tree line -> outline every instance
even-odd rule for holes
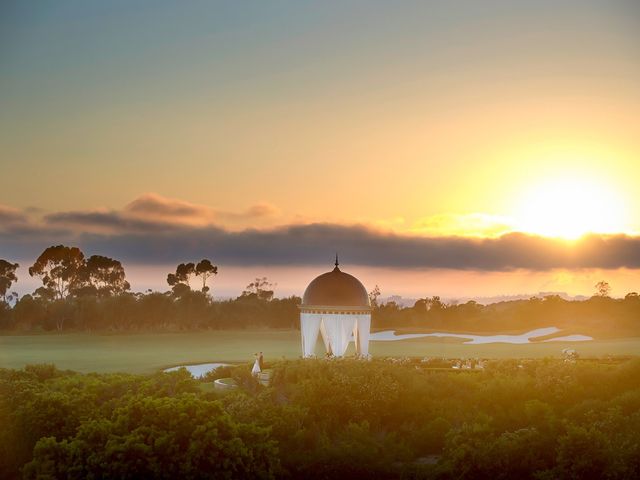
[[[506,360],[488,362],[483,370],[457,371],[439,369],[419,360],[398,364],[379,359],[369,362],[346,360],[305,360],[274,363],[271,386],[265,388],[250,375],[250,365],[242,365],[223,373],[234,377],[240,388],[227,394],[204,388],[206,382],[194,380],[185,370],[151,375],[110,374],[77,374],[48,365],[28,366],[22,370],[0,370],[0,478],[12,479],[203,478],[272,478],[295,479],[357,478],[450,480],[466,478],[494,480],[595,479],[621,480],[640,477],[640,363],[637,359],[616,361]]]
[[[264,328],[299,328],[299,297],[275,298],[275,285],[265,277],[257,278],[235,299],[214,300],[210,284],[219,269],[209,259],[179,264],[167,277],[168,291],[132,292],[121,263],[109,257],[94,255],[87,258],[79,248],[59,245],[47,248],[29,268],[29,275],[41,279],[42,285],[32,293],[19,297],[10,289],[16,281],[18,264],[0,259],[0,331],[131,331]],[[554,326],[575,333],[597,336],[636,336],[640,334],[640,296],[633,291],[621,299],[611,298],[609,284],[602,281],[596,284],[594,297],[584,301],[568,301],[556,295],[483,305],[474,301],[464,303],[444,302],[437,295],[420,298],[411,306],[401,306],[393,301],[381,302],[378,285],[370,293],[372,308],[372,329],[436,330],[474,332],[506,332]]]
[[[554,327],[573,333],[589,335],[599,338],[607,337],[640,336],[640,296],[634,291],[619,299],[597,295],[585,300],[567,300],[557,295],[550,295],[522,300],[507,301],[484,305],[474,301],[462,303],[445,303],[437,296],[418,299],[413,306],[404,307],[392,301],[375,305],[371,323],[377,328],[415,330],[477,332],[520,332],[539,328]]]
[[[296,328],[300,298],[294,296],[287,298],[274,298],[274,285],[265,277],[257,278],[248,284],[244,291],[235,299],[214,301],[209,281],[218,273],[218,267],[209,259],[178,264],[174,272],[167,273],[168,291],[132,292],[122,262],[105,256],[93,255],[87,258],[79,248],[58,245],[47,248],[28,269],[30,276],[41,279],[42,285],[33,292],[20,297],[10,289],[18,280],[16,273],[20,265],[0,258],[0,331],[133,331],[249,328],[253,327]]]

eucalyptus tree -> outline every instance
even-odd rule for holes
[[[208,279],[212,276],[217,274],[218,267],[213,265],[209,259],[204,259],[196,264],[192,262],[179,264],[176,269],[176,272],[168,274],[167,278],[167,282],[172,288],[173,293],[177,295],[181,295],[191,290],[191,280],[195,277],[199,277],[202,282],[201,292],[205,293],[209,291],[207,284]]]
[[[80,281],[87,287],[101,297],[116,296],[122,294],[130,289],[130,284],[126,281],[124,268],[120,262],[111,258],[99,255],[93,255],[87,259],[80,273]]]
[[[81,278],[80,274],[85,264],[85,257],[81,250],[77,247],[69,247],[62,245],[47,247],[36,261],[29,269],[29,274],[33,277],[39,277],[42,281],[44,289],[49,291],[55,299],[64,299],[77,288],[81,285]]]
[[[17,281],[16,271],[19,266],[19,263],[11,263],[8,261],[0,258],[0,297],[7,303],[13,296],[13,294],[8,293],[13,283]]]
[[[201,291],[204,293],[209,292],[210,288],[207,284],[207,280],[212,276],[217,274],[218,268],[217,266],[213,265],[209,259],[203,259],[196,265],[195,270],[195,274],[201,278],[202,282],[202,287]]]
[[[268,302],[272,300],[274,295],[274,291],[276,284],[272,283],[265,277],[258,277],[252,282],[248,285],[242,293],[241,298],[255,298],[259,300],[266,301]]]

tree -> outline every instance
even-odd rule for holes
[[[370,299],[371,305],[374,308],[378,307],[378,298],[379,298],[381,294],[380,289],[378,285],[375,285],[374,289],[368,294]]]
[[[15,272],[19,266],[17,263],[13,264],[5,260],[0,259],[0,295],[7,303],[13,296],[13,294],[8,294],[9,290],[14,282],[17,282],[17,277]]]
[[[203,259],[196,265],[195,270],[195,275],[200,277],[202,280],[202,287],[201,291],[204,293],[208,292],[210,289],[207,285],[207,281],[210,276],[217,274],[218,267],[212,264],[210,260],[206,259]]]
[[[441,310],[447,307],[441,300],[439,296],[434,296],[432,297],[427,297],[419,299],[414,303],[413,309],[417,312],[424,312],[432,310]]]
[[[180,478],[273,479],[279,468],[277,443],[269,437],[269,428],[235,422],[223,409],[221,403],[200,398],[194,394],[184,393],[173,397],[134,396],[113,412],[112,417],[89,420],[79,427],[74,435],[58,441],[54,436],[40,437],[33,450],[33,460],[24,467],[24,478],[144,478],[169,479]]]
[[[554,478],[579,479],[587,479],[612,478],[607,471],[612,462],[610,451],[610,439],[600,430],[593,426],[587,428],[580,426],[570,425],[566,434],[558,439],[557,454],[557,464],[554,472]]]
[[[442,302],[440,297],[438,296],[433,296],[429,301],[429,310],[442,310],[446,308],[446,305]]]
[[[419,313],[424,313],[428,311],[429,305],[429,299],[427,298],[421,298],[417,300],[416,300],[413,306],[413,310]]]
[[[182,263],[177,266],[175,274],[168,274],[167,278],[167,282],[172,288],[174,294],[178,295],[191,290],[190,281],[192,276],[196,274],[194,263],[190,262],[191,263]]]
[[[600,281],[595,285],[596,291],[596,295],[602,297],[606,297],[610,296],[611,288],[608,282],[604,281]]]
[[[75,288],[79,287],[79,273],[85,264],[84,255],[80,249],[76,247],[70,247],[59,245],[49,247],[40,255],[34,264],[29,269],[29,273],[32,277],[36,276],[41,278],[44,288],[50,291],[55,298],[61,299],[65,298]]]
[[[274,294],[274,290],[275,284],[270,283],[267,279],[267,277],[260,277],[262,278],[257,278],[246,287],[241,296],[244,297],[254,297],[259,300],[268,301],[272,301]]]
[[[97,255],[92,255],[86,262],[80,273],[81,282],[93,292],[102,297],[119,295],[130,289],[130,285],[125,279],[125,272],[120,262],[108,257]]]

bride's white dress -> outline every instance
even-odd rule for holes
[[[253,376],[254,375],[257,376],[261,371],[261,370],[258,359],[256,359],[251,372]]]

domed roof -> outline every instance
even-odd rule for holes
[[[336,260],[336,265],[334,269],[317,277],[309,284],[304,293],[302,301],[302,306],[330,306],[370,308],[370,301],[366,289],[358,279],[351,275],[341,271],[338,267],[337,257]]]

